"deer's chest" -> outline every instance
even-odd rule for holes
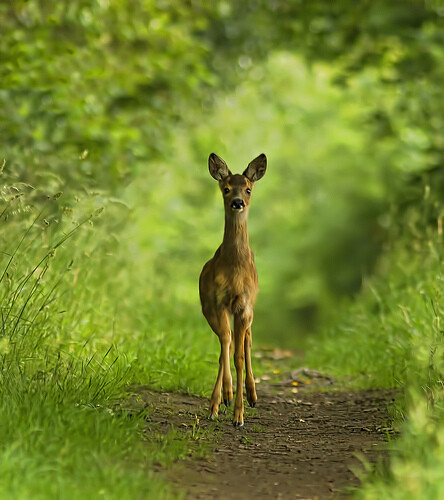
[[[257,272],[254,263],[249,262],[238,266],[234,265],[228,268],[221,270],[215,275],[215,284],[217,301],[220,306],[228,308],[232,312],[251,306],[254,302],[257,292],[258,287],[257,280]]]

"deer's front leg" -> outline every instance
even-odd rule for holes
[[[214,418],[218,416],[218,411],[221,401],[221,396],[222,382],[223,384],[224,400],[225,406],[230,406],[232,399],[232,381],[230,369],[229,352],[231,335],[222,334],[224,335],[219,336],[221,347],[221,353],[219,359],[219,369],[217,378],[210,402],[210,418]]]
[[[219,321],[214,317],[207,318],[210,325],[217,335],[218,335],[221,347],[221,353],[219,359],[219,369],[217,378],[211,398],[210,403],[210,418],[214,418],[218,416],[218,412],[221,401],[221,390],[223,385],[224,398],[225,404],[231,403],[232,397],[232,382],[230,368],[230,351],[231,333],[230,329],[229,318],[226,312],[223,312]]]
[[[219,369],[217,378],[216,383],[214,387],[210,401],[210,418],[213,419],[217,417],[220,404],[221,400],[221,392],[223,369],[222,344],[221,346],[221,354],[219,358]]]
[[[234,333],[235,341],[234,362],[236,370],[236,374],[237,378],[236,383],[236,394],[234,408],[233,425],[236,427],[240,427],[244,425],[243,415],[244,411],[243,402],[243,370],[245,359],[245,352],[244,348],[246,331],[251,323],[250,317],[243,312],[239,314],[235,314],[234,319]]]

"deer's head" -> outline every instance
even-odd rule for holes
[[[241,213],[248,210],[254,183],[263,177],[266,171],[267,161],[265,154],[260,155],[250,162],[248,166],[242,174],[232,174],[223,159],[214,153],[209,155],[209,170],[212,177],[219,181],[219,185],[223,195],[225,208],[226,213]]]

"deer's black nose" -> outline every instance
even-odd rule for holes
[[[244,208],[245,206],[244,201],[241,199],[234,199],[231,203],[231,208],[234,209],[239,210]]]

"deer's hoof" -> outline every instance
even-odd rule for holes
[[[254,408],[256,405],[256,401],[248,403],[250,404],[250,407]]]
[[[215,404],[210,405],[209,414],[209,419],[214,420],[218,418],[219,403],[215,403]]]
[[[232,403],[232,399],[224,399],[224,403],[226,407],[230,407]]]
[[[244,423],[243,421],[233,421],[233,425],[236,429],[237,428],[243,427]]]

